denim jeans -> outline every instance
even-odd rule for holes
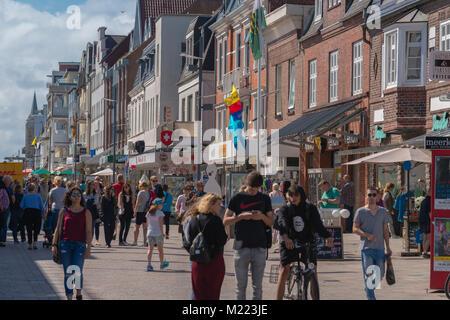
[[[361,251],[362,261],[363,275],[366,294],[368,300],[376,300],[375,297],[374,289],[369,289],[367,286],[367,275],[366,271],[369,266],[374,265],[379,266],[380,270],[381,279],[384,274],[384,263],[385,255],[384,250],[376,249],[365,249]],[[378,281],[382,281],[379,278]]]
[[[51,226],[53,233],[56,229],[56,228],[58,220],[59,213],[60,209],[52,209],[51,212],[51,217],[49,221],[50,222],[49,226]]]
[[[60,243],[61,257],[64,270],[64,284],[66,296],[73,296],[73,286],[71,289],[67,285],[67,281],[69,277],[73,274],[73,271],[67,274],[68,267],[74,265],[79,267],[81,273],[80,282],[80,286],[75,289],[81,290],[83,286],[83,276],[82,272],[84,261],[84,256],[86,249],[86,244],[83,242],[67,240],[62,240]]]
[[[246,293],[248,278],[248,270],[250,265],[252,277],[253,296],[253,300],[262,300],[262,284],[266,262],[266,248],[243,248],[235,251],[234,259],[236,279],[237,283],[236,292],[236,300],[246,300]]]
[[[7,232],[9,221],[10,213],[10,209],[7,209],[6,211],[2,213],[3,217],[3,222],[1,226],[0,227],[0,242],[6,243]]]

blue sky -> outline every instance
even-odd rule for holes
[[[18,150],[25,145],[25,121],[30,113],[34,90],[36,92],[39,110],[46,101],[48,74],[57,69],[59,61],[80,61],[82,52],[88,42],[96,41],[98,37],[97,29],[101,26],[107,26],[106,34],[128,35],[134,25],[136,0],[0,0],[0,59],[2,63],[0,69],[0,132],[2,136],[2,142],[0,146],[0,162],[6,156],[16,155]],[[67,28],[67,21],[70,16],[66,11],[70,5],[80,5],[81,23],[80,29]]]
[[[86,2],[86,0],[17,0],[17,2],[19,2],[29,4],[34,8],[40,11],[46,11],[50,13],[54,14],[58,12],[62,13],[66,12],[67,8],[71,5],[80,5]]]

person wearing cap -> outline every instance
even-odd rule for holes
[[[163,200],[160,198],[155,198],[149,210],[146,215],[147,222],[148,226],[147,237],[148,244],[147,259],[148,262],[147,267],[147,271],[153,271],[153,267],[151,261],[154,245],[156,245],[159,253],[160,263],[160,269],[165,269],[170,264],[164,260],[163,246],[164,242],[163,222],[164,218],[164,213],[162,212],[163,204]]]

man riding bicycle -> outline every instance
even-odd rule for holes
[[[305,248],[295,249],[294,242],[302,244],[309,243],[314,243],[315,233],[318,233],[321,237],[326,238],[326,246],[332,247],[333,243],[333,239],[328,231],[323,225],[321,218],[316,206],[311,203],[306,201],[306,195],[304,189],[299,185],[292,185],[288,191],[289,203],[280,208],[278,215],[278,220],[280,236],[280,271],[277,286],[277,300],[282,300],[285,292],[285,284],[288,277],[291,263],[298,261],[299,252],[301,255],[301,261],[306,263],[305,257],[306,253]],[[310,255],[310,261],[315,265],[315,274],[317,278],[317,258],[313,249]]]

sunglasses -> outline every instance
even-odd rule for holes
[[[375,197],[378,195],[375,193],[370,193],[366,196],[371,197]]]
[[[71,196],[74,197],[81,197],[81,194],[79,193],[72,193]]]

